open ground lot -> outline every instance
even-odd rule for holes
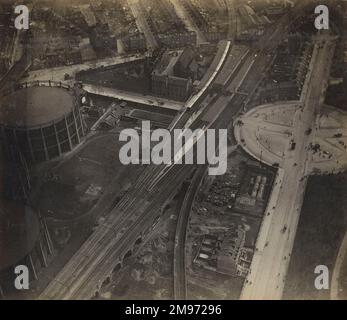
[[[57,166],[46,179],[41,187],[38,207],[49,216],[59,220],[64,219],[73,219],[83,215],[95,205],[102,195],[106,193],[110,185],[112,185],[112,192],[114,196],[134,178],[141,168],[140,165],[130,170],[130,167],[124,166],[120,163],[118,154],[122,143],[118,141],[118,133],[108,133],[94,137],[83,146],[73,156]]]

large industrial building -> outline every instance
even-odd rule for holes
[[[60,156],[65,153],[71,151],[75,146],[79,144],[84,134],[84,127],[79,108],[79,102],[72,89],[52,86],[42,86],[37,85],[19,89],[6,96],[1,102],[0,115],[0,135],[5,152],[12,158],[13,152],[20,151],[28,163],[36,163],[53,159]]]

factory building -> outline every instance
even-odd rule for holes
[[[79,144],[85,133],[84,127],[79,108],[79,103],[77,98],[72,89],[52,86],[49,82],[49,86],[39,86],[37,85],[19,89],[9,94],[1,101],[0,112],[0,137],[4,152],[8,159],[13,159],[12,155],[19,152],[25,159],[28,164],[37,163],[50,160],[60,156],[70,151]]]

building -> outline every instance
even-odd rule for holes
[[[125,50],[129,52],[134,51],[139,52],[137,51],[143,52],[141,51],[146,51],[147,47],[146,40],[143,34],[141,33],[137,33],[139,34],[131,34],[124,36],[121,40],[125,48]]]
[[[178,48],[183,48],[187,46],[191,46],[191,45],[195,46],[197,42],[197,37],[195,32],[191,31],[190,32],[178,33],[164,34],[160,34],[157,36],[159,41],[162,46],[173,49]]]
[[[235,225],[225,233],[221,234],[207,234],[202,237],[198,250],[194,259],[194,264],[197,266],[207,270],[230,276],[235,276],[246,277],[249,271],[254,251],[252,247],[248,246],[246,241],[247,233],[243,225]]]
[[[176,76],[187,78],[193,76],[194,78],[194,75],[192,75],[192,70],[191,66],[195,60],[195,52],[193,48],[192,47],[188,47],[183,50],[183,51],[173,68],[173,71]]]
[[[11,155],[10,159],[5,159],[2,151],[0,157],[1,169],[2,173],[0,175],[2,178],[1,184],[2,189],[0,193],[4,197],[20,202],[25,202],[29,198],[31,187],[31,177],[29,168],[27,162],[22,154],[14,144],[14,148],[11,149]]]
[[[238,40],[245,41],[253,41],[258,39],[263,33],[266,25],[271,24],[271,20],[267,16],[263,15],[259,15],[255,12],[253,8],[246,4],[241,6],[238,10],[239,14],[240,27],[238,31]]]
[[[192,91],[193,78],[195,78],[194,69],[190,69],[190,67],[194,61],[194,51],[189,48],[185,50],[171,51],[168,50],[164,52],[161,58],[155,67],[152,73],[152,92],[157,95],[163,97],[179,101],[184,101],[188,98]]]
[[[82,14],[88,26],[89,27],[93,27],[97,24],[97,20],[95,16],[93,11],[89,5],[83,5],[79,6],[80,11]]]
[[[72,89],[50,86],[39,86],[35,85],[27,88],[21,88],[9,94],[1,101],[0,116],[0,137],[4,152],[8,159],[12,159],[13,152],[22,154],[28,164],[50,160],[60,156],[70,151],[80,143],[85,133],[84,127],[79,108],[79,102]]]
[[[217,271],[223,274],[234,276],[246,277],[249,271],[252,259],[253,253],[253,249],[246,246],[246,232],[244,228],[239,226],[233,230],[233,229],[228,232],[225,236],[221,244],[220,250],[217,259]]]
[[[116,53],[118,49],[117,44],[117,37],[111,33],[107,24],[97,23],[94,27],[90,28],[89,39],[90,37],[90,43],[99,58],[108,57],[106,56],[112,55]]]

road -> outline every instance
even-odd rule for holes
[[[285,154],[280,165],[279,172],[275,184],[280,192],[272,193],[269,202],[273,207],[266,211],[266,217],[263,221],[257,240],[256,247],[249,274],[242,290],[241,299],[281,299],[294,241],[307,181],[307,172],[313,154],[306,149],[316,133],[316,127],[317,116],[320,112],[323,104],[335,45],[334,40],[324,35],[317,37],[312,59],[302,92],[300,103],[303,107],[297,109],[294,116],[292,137],[284,150]],[[306,134],[308,129],[312,129],[312,134]],[[292,142],[296,143],[294,148]]]
[[[193,19],[187,11],[183,4],[181,0],[170,0],[174,6],[177,15],[183,22],[188,30],[193,31],[196,33],[197,37],[197,45],[208,42],[205,36],[201,30],[200,30],[196,24]]]
[[[287,101],[275,103],[266,104],[251,110],[237,120],[241,120],[242,124],[236,123],[235,135],[237,140],[251,156],[270,166],[277,164],[282,167],[283,161],[287,147],[292,138],[292,134],[295,129],[293,121],[295,115],[301,108],[300,101]],[[315,135],[312,140],[312,145],[315,146],[319,145],[319,150],[313,153],[311,160],[307,168],[308,174],[332,174],[342,172],[347,169],[347,112],[325,104],[321,113],[317,119]]]
[[[55,81],[70,82],[65,80],[65,74],[69,75],[71,79],[74,79],[75,74],[83,70],[94,69],[99,68],[103,66],[105,67],[134,61],[143,59],[146,57],[140,54],[136,55],[132,54],[133,55],[120,56],[92,61],[81,64],[77,64],[69,66],[64,66],[44,69],[36,70],[28,72],[28,76],[21,79],[21,82],[30,82],[38,80],[43,81],[49,81],[47,80]]]
[[[147,45],[147,49],[150,51],[154,51],[158,46],[157,40],[156,39],[146,19],[148,18],[147,13],[143,7],[144,6],[141,6],[140,0],[127,0],[129,6],[134,17],[135,18],[138,29],[144,34],[146,41]]]
[[[228,38],[232,41],[234,42],[237,37],[237,31],[238,33],[237,26],[237,12],[236,12],[238,8],[238,0],[226,0],[228,11],[229,24],[228,29]]]

